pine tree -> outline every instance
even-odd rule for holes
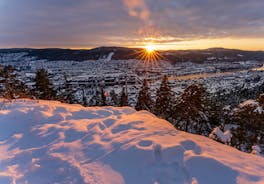
[[[149,90],[148,83],[146,79],[144,79],[143,85],[139,93],[139,94],[136,106],[135,107],[136,110],[146,110],[150,112],[152,112],[153,108],[153,102],[151,98],[151,96],[149,92]]]
[[[177,98],[177,102],[174,107],[174,123],[176,127],[177,128],[183,130],[187,132],[195,133],[204,135],[208,135],[211,131],[211,127],[208,121],[208,102],[206,96],[206,90],[203,85],[199,84],[192,84],[184,90],[184,92]]]
[[[264,147],[264,112],[263,95],[261,95],[256,99],[258,100],[249,100],[242,103],[236,108],[233,111],[233,123],[237,124],[237,128],[233,128],[232,132],[233,136],[232,141],[232,146],[233,146],[243,151],[250,152],[252,148],[252,146],[257,145],[261,145],[263,149]]]
[[[170,115],[172,104],[173,99],[173,95],[170,87],[168,83],[168,79],[167,76],[164,76],[161,84],[159,89],[157,90],[156,101],[154,108],[154,113],[159,116],[165,119],[168,119]]]
[[[225,111],[224,109],[223,111],[223,105],[221,103],[219,98],[217,94],[212,95],[206,94],[208,101],[208,103],[204,105],[207,105],[207,108],[209,112],[208,115],[208,119],[212,127],[217,127],[221,125],[221,126],[225,124],[225,117],[223,115],[225,112],[225,116],[227,115]]]
[[[106,93],[103,89],[102,87],[101,92],[101,106],[106,106]]]
[[[85,107],[89,106],[88,105],[87,99],[85,93],[84,88],[82,91],[82,105]]]
[[[56,93],[48,77],[48,73],[45,69],[41,69],[36,72],[36,76],[34,80],[35,84],[34,92],[37,98],[40,99],[48,100],[52,100],[56,99]]]
[[[95,98],[95,106],[101,106],[101,94],[99,89],[96,89]]]
[[[113,89],[112,91],[111,89],[110,94],[110,101],[109,105],[114,106],[118,106],[119,98],[118,100],[118,96]]]
[[[29,97],[29,91],[30,91],[24,83],[17,78],[16,71],[14,67],[10,66],[0,67],[0,88],[1,96],[7,99],[12,99]]]
[[[122,107],[123,106],[129,106],[128,100],[128,96],[126,92],[126,88],[125,90],[124,86],[121,93],[119,105]]]

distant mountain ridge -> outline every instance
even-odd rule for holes
[[[35,57],[39,59],[56,60],[71,60],[78,61],[91,60],[95,60],[107,58],[112,51],[114,53],[112,57],[113,61],[114,60],[140,59],[139,53],[142,52],[142,48],[111,47],[99,47],[95,48],[87,50],[81,49],[78,50],[72,49],[48,48],[44,49],[20,48],[8,49],[0,49],[0,53],[14,53],[25,52],[30,57]],[[218,48],[209,48],[211,49],[197,50],[175,50],[161,51],[157,51],[162,57],[164,60],[168,60],[172,63],[181,62],[187,62],[189,61],[194,62],[201,63],[207,60],[224,61],[238,61],[255,60],[259,61],[264,60],[264,51],[248,51],[232,49]]]

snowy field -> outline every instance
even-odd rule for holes
[[[137,112],[130,107],[118,108],[111,107],[85,108],[79,105],[69,105],[51,101],[39,101],[21,100],[11,103],[5,102],[0,99],[0,184],[8,183],[48,184],[58,183],[63,184],[77,183],[100,184],[179,184],[231,184],[235,183],[244,184],[253,183],[264,184],[264,158],[262,157],[241,152],[231,147],[226,146],[204,137],[190,134],[175,130],[173,126],[166,122],[145,111]]]

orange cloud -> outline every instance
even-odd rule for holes
[[[143,0],[123,0],[124,4],[128,11],[128,14],[133,17],[136,17],[144,21],[147,21],[149,18],[149,10],[145,1]]]

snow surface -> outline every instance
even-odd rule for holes
[[[226,144],[229,144],[231,141],[232,135],[230,131],[231,130],[227,130],[223,132],[219,127],[216,127],[216,129],[215,127],[209,136],[209,138],[216,140],[218,139],[222,142]]]
[[[137,112],[133,109],[128,107],[119,108],[109,107],[94,107],[86,108],[79,105],[70,105],[52,101],[42,101],[18,100],[11,103],[0,101],[0,183],[27,183],[31,184],[62,183],[117,184],[127,183],[132,184],[173,184],[178,183],[203,184],[264,183],[264,158],[256,155],[244,153],[225,145],[216,142],[205,137],[190,134],[175,130],[173,126],[166,122],[145,111]]]
[[[258,102],[255,100],[247,100],[245,101],[238,106],[241,108],[243,108],[247,106],[252,107],[256,108],[255,109],[254,112],[261,114],[264,113],[264,108],[263,110],[262,106],[260,106],[259,102]]]
[[[108,62],[111,61],[114,54],[114,52],[110,52],[105,60],[106,61]]]
[[[238,106],[241,108],[245,107],[246,106],[257,106],[260,104],[255,100],[247,100],[243,102]]]
[[[254,145],[253,147],[252,145],[252,152],[250,153],[255,154],[260,154],[261,150],[261,149],[258,145]]]

